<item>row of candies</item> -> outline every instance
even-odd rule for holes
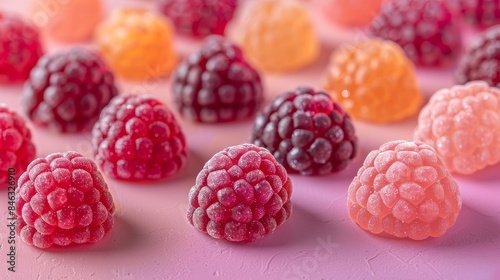
[[[190,193],[189,221],[197,228],[215,237],[235,241],[252,241],[269,233],[291,216],[291,183],[286,173],[324,174],[343,170],[356,153],[357,139],[349,115],[326,94],[307,88],[299,88],[280,96],[257,117],[251,142],[265,149],[249,145],[229,148],[217,154],[205,165]],[[416,239],[442,235],[454,222],[461,205],[459,191],[448,170],[460,173],[471,173],[499,160],[499,91],[482,83],[473,83],[438,92],[422,112],[416,134],[416,140],[424,140],[436,148],[439,157],[433,148],[420,142],[391,142],[370,154],[349,188],[349,211],[352,219],[369,231]],[[154,98],[141,96],[117,97],[113,76],[99,56],[89,51],[75,49],[70,51],[43,57],[32,71],[24,92],[26,114],[35,122],[53,127],[61,131],[80,131],[92,125],[100,115],[92,131],[95,159],[106,175],[125,180],[161,179],[175,174],[186,162],[185,137],[170,111]],[[38,247],[98,241],[112,226],[113,202],[102,178],[93,162],[73,153],[51,155],[33,161],[19,180],[17,207],[20,234],[23,240]],[[258,73],[245,59],[240,48],[221,37],[209,37],[199,50],[193,53],[177,67],[174,75],[173,90],[176,103],[182,114],[203,122],[229,121],[253,115],[262,101],[262,88]],[[17,114],[4,108],[4,141],[7,148],[5,166],[17,166],[19,171],[35,156],[30,134]],[[370,58],[382,48],[381,58],[358,70],[352,63],[344,70],[353,72],[352,81],[367,76],[384,79],[378,66],[402,60],[403,73],[411,65],[396,44],[377,40],[368,45],[368,52],[359,56],[360,62]],[[399,76],[396,82],[413,86],[413,75]],[[407,98],[398,107],[405,109],[407,105],[421,102],[417,96],[414,102]],[[338,64],[351,61],[340,56]],[[342,95],[348,97],[351,92],[342,90]],[[378,82],[385,86],[391,79]],[[83,96],[78,101],[72,96]]]

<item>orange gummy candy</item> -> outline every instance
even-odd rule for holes
[[[323,84],[324,89],[332,95],[333,99],[341,104],[354,118],[374,122],[383,123],[399,121],[416,113],[422,104],[422,95],[418,87],[413,65],[398,45],[392,42],[377,39],[373,39],[347,46],[336,51],[332,55]]]
[[[103,17],[103,6],[101,0],[68,0],[64,1],[50,0],[35,0],[32,13],[34,23],[46,34],[55,40],[69,43],[87,40],[91,37],[96,27]]]
[[[298,69],[310,63],[317,58],[319,51],[319,43],[312,23],[307,10],[303,4],[296,0],[262,0],[260,1],[247,1],[248,6],[240,9],[241,13],[236,16],[236,21],[234,32],[235,40],[239,42],[249,60],[257,67],[263,70],[284,72]]]
[[[176,63],[177,58],[173,49],[173,29],[170,24],[161,16],[143,9],[121,9],[114,12],[109,19],[101,24],[97,31],[96,39],[100,50],[110,66],[117,74],[125,78],[139,80],[151,79],[168,75],[173,69]]]
[[[316,0],[317,7],[322,11],[326,18],[340,25],[347,26],[362,26],[371,22],[380,9],[381,5],[384,0]]]

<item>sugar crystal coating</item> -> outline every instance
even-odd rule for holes
[[[292,206],[290,199],[292,191],[292,184],[285,170],[266,149],[250,144],[244,144],[227,148],[215,154],[204,166],[196,178],[196,183],[191,189],[189,195],[188,221],[197,229],[215,238],[236,242],[251,242],[270,234],[291,216]]]
[[[114,77],[99,55],[94,52],[80,48],[73,48],[67,51],[61,51],[43,56],[32,70],[29,78],[24,87],[23,96],[24,111],[33,122],[42,126],[46,126],[62,132],[75,132],[90,129],[97,119],[101,111],[118,92],[115,86]]]
[[[253,65],[262,70],[284,72],[299,69],[310,63],[317,58],[319,51],[319,44],[308,12],[305,6],[299,0],[264,0],[260,1],[248,1],[248,5],[241,9],[241,14],[237,15],[235,38],[240,44],[245,54]]]
[[[299,173],[303,175],[309,175],[326,174],[343,170],[355,156],[357,152],[357,139],[354,127],[348,114],[324,92],[316,92],[312,89],[307,87],[300,87],[295,90],[287,92],[279,96],[258,115],[255,121],[251,141],[256,145],[268,149],[274,156],[286,169],[290,173]]]
[[[372,39],[343,47],[333,53],[323,83],[324,90],[331,94],[333,99],[341,104],[353,117],[368,121],[384,123],[398,121],[415,114],[421,106],[422,100],[422,95],[419,89],[412,62],[406,56],[401,48],[393,42],[376,39]]]
[[[431,237],[438,237],[443,235],[455,222],[462,205],[461,196],[456,183],[442,161],[433,148],[422,142],[392,141],[382,145],[378,150],[371,151],[368,155],[348,189],[348,211],[351,219],[362,228],[376,234],[384,233],[394,237],[421,240]]]
[[[116,74],[128,79],[141,80],[149,80],[169,75],[175,65],[177,60],[173,47],[173,29],[168,21],[161,16],[149,11],[140,9],[119,9],[112,14],[109,19],[102,23],[99,27],[96,34],[96,41],[102,54]]]
[[[433,95],[427,105],[421,110],[413,139],[425,142],[432,146],[443,159],[448,169],[452,172],[464,174],[471,174],[486,167],[500,162],[500,89],[488,86],[485,82],[477,82],[477,81],[440,90]]]
[[[0,11],[0,83],[17,82],[25,81],[28,77],[31,70],[36,64],[43,53],[38,31],[35,27],[18,16]]]
[[[449,8],[440,0],[402,0],[400,1],[388,1],[383,4],[380,12],[370,25],[369,30],[372,35],[393,41],[400,45],[410,59],[418,65],[429,66],[447,66],[454,63],[460,54],[462,43],[460,30]]]
[[[67,246],[73,243],[80,244],[97,242],[108,232],[112,229],[114,222],[113,215],[115,210],[113,199],[106,183],[93,161],[75,152],[67,152],[65,153],[55,153],[43,158],[36,159],[28,166],[27,171],[20,176],[16,190],[16,204],[17,224],[16,229],[17,233],[24,242],[39,248],[46,248],[54,246]]]
[[[172,86],[175,103],[183,116],[202,122],[226,122],[253,116],[263,100],[263,90],[259,73],[250,65],[246,61],[240,48],[219,36],[211,36],[206,39],[201,47],[185,59],[175,71]]]
[[[185,163],[187,156],[185,137],[173,114],[163,103],[149,96],[128,95],[116,97],[111,102],[102,112],[92,131],[92,145],[96,161],[106,175],[119,179],[128,181],[155,180],[166,178],[175,175]]]
[[[490,86],[494,86],[500,89],[500,26],[495,26],[488,29],[472,42],[466,53],[462,58],[461,62],[456,72],[456,79],[457,83],[462,84],[472,81],[480,80],[487,82]]]
[[[158,3],[159,10],[172,21],[176,29],[180,33],[190,35],[197,37],[204,37],[213,34],[223,35],[227,24],[232,18],[238,3],[238,0],[159,0]]]
[[[49,37],[59,41],[72,43],[90,39],[96,27],[104,16],[104,12],[102,0],[39,0],[35,0],[32,14],[33,22],[39,26]]]
[[[36,154],[36,150],[32,140],[31,132],[26,125],[26,123],[20,115],[9,109],[7,104],[0,103],[0,185],[5,185],[8,183],[10,187],[14,185],[13,179],[18,178],[21,173],[25,171],[27,166],[34,158]],[[8,178],[10,174],[13,178]]]

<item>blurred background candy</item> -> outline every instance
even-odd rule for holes
[[[317,58],[319,51],[319,45],[317,37],[307,9],[300,1],[294,0],[262,0],[260,1],[247,1],[248,6],[242,6],[241,13],[237,13],[237,21],[234,27],[234,36],[236,41],[240,43],[243,50],[249,59],[254,65],[263,70],[284,72],[299,69],[312,62]]]
[[[97,45],[112,69],[119,75],[125,78],[138,80],[151,79],[168,75],[175,66],[177,59],[173,49],[173,29],[170,23],[161,16],[157,14],[144,9],[123,8],[115,11],[110,18],[101,24],[97,31],[96,38]]]
[[[327,19],[337,24],[345,26],[362,26],[368,24],[375,16],[378,12],[382,3],[387,0],[314,0],[314,3]]]
[[[180,33],[197,37],[204,37],[213,34],[223,35],[227,24],[232,18],[238,3],[238,0],[158,0],[158,7],[161,12],[170,19],[175,27],[176,31]]]
[[[445,0],[450,7],[458,16],[463,18],[464,21],[475,26],[482,28],[486,28],[500,23],[500,0]]]
[[[44,32],[51,38],[58,41],[72,43],[86,40],[91,38],[95,28],[102,19],[104,14],[102,0],[67,0],[63,1],[49,0],[34,0],[32,15],[35,24],[39,26],[43,32]]]
[[[415,114],[421,106],[422,100],[422,95],[419,89],[412,62],[406,56],[400,47],[394,42],[377,39],[372,39],[338,48],[332,55],[323,83],[323,88],[332,95],[333,99],[341,104],[354,118],[374,122],[384,123],[398,121]]]
[[[43,53],[38,31],[35,27],[18,16],[6,12],[0,11],[0,84],[10,82],[16,82],[23,81],[27,79],[31,70],[37,62],[39,58]]]

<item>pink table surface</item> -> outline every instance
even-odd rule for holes
[[[360,153],[347,169],[337,174],[319,177],[291,176],[294,184],[293,213],[290,219],[271,236],[251,244],[235,244],[214,239],[196,230],[186,221],[187,197],[196,175],[206,161],[216,152],[228,146],[247,142],[252,128],[252,121],[221,125],[200,125],[178,118],[187,137],[189,148],[188,166],[179,174],[166,181],[144,184],[130,184],[107,179],[117,207],[115,228],[98,244],[61,249],[40,250],[25,244],[17,238],[16,273],[7,271],[7,226],[0,226],[0,279],[265,279],[500,279],[500,165],[492,166],[472,176],[456,176],[463,198],[463,208],[455,225],[444,236],[419,242],[378,237],[361,230],[348,217],[346,203],[347,188],[367,153],[386,141],[398,139],[410,140],[417,121],[415,117],[402,122],[384,126],[355,121],[360,143]],[[264,81],[269,99],[285,90],[301,85],[318,86],[330,52],[338,42],[356,40],[357,33],[336,28],[315,17],[324,50],[317,62],[303,70],[286,75],[264,75]],[[31,126],[39,156],[45,156],[51,153],[72,150],[91,156],[90,134],[65,135]],[[119,80],[118,84],[123,94],[135,92],[152,94],[172,107],[169,79],[143,83],[133,83]],[[427,96],[439,89],[453,84],[451,71],[419,70],[419,81]],[[0,86],[0,100],[20,111],[22,86]],[[28,1],[11,1],[1,0],[0,9],[25,11]],[[107,1],[109,10],[118,6],[151,5],[150,1],[118,1]],[[185,55],[194,49],[198,43],[180,38],[177,46],[181,54]],[[0,189],[0,211],[2,222],[7,223],[7,192]],[[66,47],[49,43],[48,51]]]

